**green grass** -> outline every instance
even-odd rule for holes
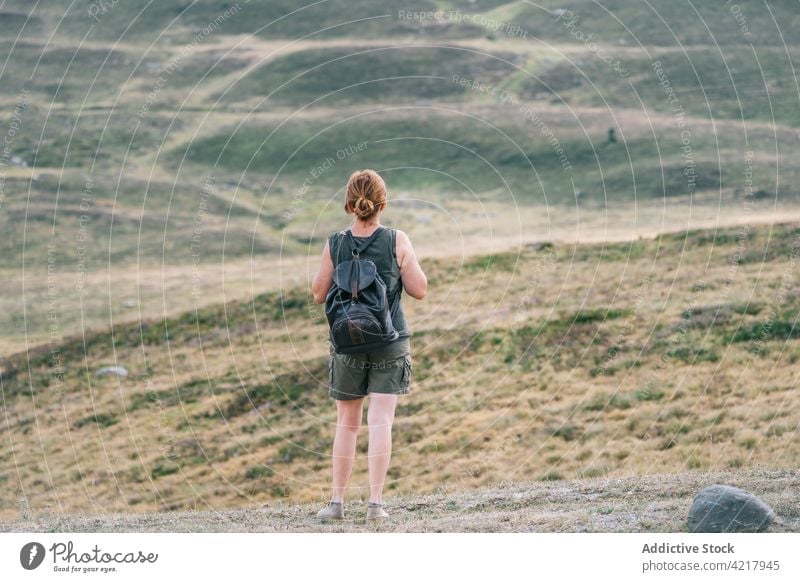
[[[151,476],[153,480],[176,473],[181,469],[178,465],[172,465],[164,463],[159,462],[154,465],[151,471]]]
[[[433,191],[449,198],[471,191],[502,200],[514,199],[523,204],[547,203],[575,205],[575,190],[581,190],[581,203],[602,207],[612,201],[631,201],[635,199],[684,198],[702,192],[728,192],[745,202],[741,176],[745,163],[740,130],[730,126],[693,128],[691,168],[683,156],[681,131],[670,123],[653,133],[649,127],[636,123],[627,128],[617,144],[606,144],[604,123],[614,122],[596,112],[583,114],[579,122],[573,116],[550,115],[543,120],[558,139],[570,165],[566,170],[549,139],[542,135],[541,128],[512,105],[497,105],[478,118],[456,112],[437,112],[408,106],[395,110],[358,114],[335,123],[291,120],[281,125],[251,125],[226,129],[164,155],[173,163],[187,153],[188,166],[182,172],[194,173],[201,168],[235,176],[276,176],[276,182],[291,192],[304,192],[303,203],[327,201],[351,171],[368,166],[385,172],[390,187],[407,191]],[[753,183],[786,203],[798,197],[800,191],[790,184],[798,169],[790,162],[781,166],[780,191],[771,161],[759,161],[775,138],[773,131],[758,127],[748,132],[754,152]],[[364,143],[360,151],[342,156],[343,148]],[[798,147],[787,142],[790,151]]]
[[[143,393],[134,394],[131,398],[127,410],[129,413],[134,412],[143,408],[160,406],[169,407],[190,404],[198,401],[205,393],[220,391],[217,387],[209,387],[209,381],[205,379],[199,379],[178,386],[174,389],[159,390]]]
[[[269,467],[261,466],[256,466],[248,469],[245,474],[245,478],[252,480],[261,479],[272,476],[274,474],[274,470]]]
[[[517,266],[519,259],[519,253],[510,252],[491,255],[480,256],[471,258],[463,263],[462,267],[467,273],[491,271],[494,272],[514,272]]]
[[[15,98],[23,88],[30,92],[29,100],[41,99],[45,103],[53,102],[80,105],[86,99],[89,106],[94,105],[98,99],[108,99],[116,93],[120,86],[131,73],[136,62],[132,55],[120,50],[100,48],[80,48],[76,45],[68,48],[50,48],[45,45],[32,42],[33,38],[13,43],[13,38],[8,36],[4,28],[0,46],[4,63],[6,55],[11,57],[0,75],[0,94],[8,98]]]
[[[187,264],[195,251],[200,252],[206,264],[221,261],[223,254],[227,257],[248,256],[252,253],[272,253],[278,248],[267,227],[256,228],[256,213],[225,196],[223,186],[217,184],[203,196],[202,176],[193,178],[197,186],[131,179],[118,184],[102,174],[92,179],[91,186],[76,172],[67,171],[60,179],[54,174],[43,173],[36,181],[8,179],[5,184],[5,197],[0,223],[7,234],[0,243],[0,267],[19,267],[24,247],[27,266],[47,265],[49,243],[55,244],[49,256],[58,270],[75,268],[79,232],[84,239],[83,258],[90,267],[105,264],[110,260],[115,264],[161,260],[175,264]],[[85,165],[93,155],[92,148],[97,148],[97,137],[92,137],[84,156],[71,146],[69,157],[75,156],[75,165]],[[202,202],[202,211],[199,240],[192,241]],[[48,147],[46,156],[56,156],[57,149]],[[116,154],[107,154],[102,158],[109,159]]]
[[[625,54],[618,57],[630,75],[623,79],[594,54],[587,53],[574,62],[556,64],[533,79],[522,77],[521,90],[526,96],[549,95],[554,102],[563,100],[572,105],[618,108],[622,107],[653,111],[674,115],[673,109],[681,105],[686,115],[710,118],[768,121],[796,126],[799,122],[796,111],[800,103],[791,71],[800,56],[794,48],[788,52],[778,48],[762,49],[755,53],[751,48],[725,47],[724,50],[694,49],[653,55]],[[660,62],[663,73],[677,96],[677,102],[670,102],[653,67],[654,60]]]
[[[224,134],[191,143],[187,159],[196,164],[213,165],[219,156],[219,164],[224,169],[240,171],[248,167],[253,171],[266,173],[281,172],[282,181],[299,188],[312,171],[328,158],[336,159],[337,151],[350,145],[366,142],[366,149],[337,162],[334,171],[324,172],[314,185],[321,186],[340,183],[342,178],[358,167],[374,167],[383,170],[393,187],[412,188],[446,188],[450,190],[463,190],[462,181],[470,188],[483,191],[503,187],[502,177],[524,179],[530,184],[530,164],[525,158],[525,150],[535,144],[523,143],[521,152],[496,131],[481,122],[464,118],[419,112],[402,117],[377,113],[335,125],[302,122],[286,125],[273,133],[270,127],[249,127],[241,129],[232,136]],[[538,146],[542,167],[552,166],[552,161],[546,156],[543,147]],[[487,157],[488,163],[481,160],[480,156]]]
[[[89,424],[96,424],[98,427],[103,428],[112,426],[120,421],[112,414],[101,413],[99,414],[95,414],[78,420],[73,423],[73,425],[77,430]]]
[[[591,401],[584,406],[585,410],[592,411],[605,411],[611,409],[627,410],[632,406],[633,402],[630,394],[622,394],[617,393],[610,395],[598,395],[592,398]]]
[[[113,339],[108,331],[92,334],[86,338],[85,352],[83,337],[68,338],[61,346],[64,358],[75,365],[67,372],[79,377],[84,352],[99,358],[110,356],[112,343],[118,350],[141,346],[163,346],[168,339],[176,346],[200,341],[207,345],[227,344],[229,337],[235,339],[254,333],[254,325],[265,329],[321,313],[319,306],[311,305],[302,289],[282,295],[272,292],[259,295],[255,299],[208,307],[163,320],[158,319],[115,326]],[[770,311],[761,301],[699,304],[690,313],[685,311],[670,322],[667,335],[658,335],[652,341],[652,350],[669,350],[673,358],[689,363],[716,362],[723,350],[705,343],[710,339],[721,343],[754,341],[762,337],[767,341],[797,338],[795,295],[785,293],[784,302],[767,327]],[[545,345],[579,345],[589,341],[587,356],[603,359],[632,313],[630,307],[586,307],[572,311],[567,310],[547,321],[526,323],[510,333],[506,330],[469,335],[440,348],[443,356],[448,353],[459,353],[465,349],[501,349],[511,363],[523,357],[530,363],[545,356]],[[629,259],[631,243],[625,242],[577,246],[574,253],[568,248],[560,249],[558,261],[590,268],[594,265],[626,264],[633,260],[651,260],[658,245],[660,256],[678,258],[681,252],[695,251],[703,262],[710,246],[692,244],[701,235],[692,231],[664,236],[655,241],[636,241],[637,252]],[[536,250],[473,257],[461,267],[456,263],[432,263],[430,267],[441,281],[449,281],[460,272],[524,274],[541,256]],[[765,257],[765,263],[786,264],[798,229],[793,224],[751,230],[747,248]],[[52,380],[49,349],[31,352],[34,385],[48,385]],[[717,239],[726,243],[713,248],[722,265],[736,248],[738,227],[717,230]],[[166,399],[193,398],[208,388],[200,383],[158,393],[158,397]],[[5,371],[6,390],[13,394],[24,387],[12,378],[28,366],[24,359],[16,358]],[[679,345],[672,345],[671,338],[682,330],[687,332]],[[132,406],[145,406],[147,395],[134,397]],[[7,325],[21,325],[10,312]],[[629,347],[619,346],[620,358]],[[269,392],[274,389],[269,383],[262,388]],[[765,254],[765,248],[782,250]],[[690,261],[686,254],[680,261]]]
[[[191,54],[177,61],[177,69],[169,74],[169,86],[174,87],[178,90],[182,90],[186,97],[193,87],[199,83],[199,88],[203,89],[204,83],[221,76],[234,74],[248,65],[248,61],[229,55],[224,52],[205,51],[197,54]],[[152,72],[153,83],[157,82],[159,74],[165,74],[166,70]],[[146,77],[145,73],[140,73],[141,77]]]
[[[0,29],[10,36],[15,37],[19,35],[40,33],[43,27],[43,23],[42,19],[26,10],[2,10],[0,13]],[[24,8],[24,5],[18,8]]]
[[[727,343],[750,342],[783,341],[800,338],[800,325],[798,325],[798,313],[795,309],[784,313],[771,320],[755,322],[738,329],[731,335],[726,337]]]
[[[234,1],[200,0],[196,2],[153,2],[148,6],[138,3],[118,3],[103,13],[97,13],[97,22],[89,15],[87,4],[77,4],[67,11],[70,3],[65,0],[58,0],[48,3],[37,11],[52,18],[67,14],[62,27],[65,33],[81,37],[93,23],[92,38],[105,40],[124,39],[154,39],[162,31],[169,40],[185,41],[217,19],[217,34],[257,34],[266,38],[295,38],[307,35],[323,38],[347,36],[360,36],[370,38],[414,34],[418,34],[419,27],[412,21],[398,20],[398,6],[388,0],[333,0],[298,3],[287,0],[252,0],[248,3]],[[481,28],[466,25],[456,28],[452,25],[437,27],[437,34],[480,34]],[[438,5],[430,0],[410,0],[402,5],[405,10],[433,10]],[[227,19],[219,20],[227,8],[232,13]]]
[[[575,426],[566,424],[558,427],[551,430],[551,436],[555,438],[560,438],[566,441],[572,441],[576,439],[580,435],[580,431]]]
[[[429,21],[423,28],[418,21],[398,19],[399,9],[409,12],[442,9],[459,10],[464,13],[489,11],[491,18],[521,26],[529,37],[562,41],[571,38],[554,16],[539,7],[568,8],[582,18],[578,26],[602,41],[617,43],[622,37],[630,45],[640,42],[649,45],[710,44],[711,35],[721,45],[743,44],[749,39],[758,44],[779,45],[783,42],[769,13],[758,0],[742,0],[738,1],[752,34],[745,36],[725,3],[694,3],[700,17],[686,1],[654,0],[650,5],[622,0],[607,0],[601,6],[590,0],[578,0],[568,5],[556,0],[543,0],[534,4],[496,0],[411,0],[400,5],[386,0],[330,0],[320,3],[293,3],[288,0],[253,0],[247,4],[240,3],[240,10],[219,25],[219,31],[228,34],[256,33],[267,38],[295,38],[306,35],[325,38],[346,36],[372,38],[395,36],[475,37],[487,35],[486,28],[464,20]],[[99,22],[89,17],[86,4],[76,4],[67,12],[68,0],[55,0],[37,7],[34,17],[41,19],[30,27],[30,34],[35,34],[42,22],[54,22],[66,13],[61,29],[66,34],[80,38],[93,23],[92,39],[152,39],[164,30],[168,39],[185,40],[237,4],[233,1],[200,0],[196,3],[154,2],[143,12],[141,4],[121,2],[98,16]],[[786,43],[796,43],[798,38],[797,13],[790,2],[774,2],[770,6]],[[20,0],[5,4],[3,17],[14,32],[22,25],[21,15],[30,11],[30,5]],[[501,28],[494,35],[499,38],[504,34]],[[301,8],[305,8],[290,16],[286,15]]]
[[[617,319],[631,314],[633,312],[629,309],[588,309],[577,312],[570,321],[579,324],[595,322],[603,322],[607,320]],[[569,316],[565,319],[569,320]]]
[[[325,361],[307,362],[308,369],[298,372],[287,373],[276,377],[272,381],[239,390],[223,407],[222,414],[227,420],[255,410],[266,403],[283,408],[296,407],[301,408],[309,403],[309,396],[319,391],[321,383],[327,382],[327,358]],[[206,414],[217,414],[214,410]]]
[[[769,7],[774,15],[775,22],[763,3],[756,0],[744,0],[737,2],[746,18],[751,35],[744,35],[729,8],[724,2],[689,2],[685,0],[652,0],[648,3],[625,0],[606,0],[600,3],[589,0],[577,0],[568,4],[557,0],[543,0],[536,3],[516,3],[500,14],[529,31],[527,35],[550,40],[569,41],[575,39],[564,25],[569,15],[559,18],[542,9],[568,9],[581,19],[574,24],[574,30],[583,31],[584,35],[594,34],[594,40],[616,45],[637,46],[641,43],[646,46],[711,45],[715,42],[724,46],[747,45],[750,41],[757,45],[782,46],[784,42],[797,45],[800,36],[796,6],[791,2],[771,2]]]
[[[298,290],[282,295],[271,291],[248,301],[237,301],[224,305],[217,305],[188,312],[176,317],[116,325],[113,331],[98,331],[85,338],[81,335],[64,339],[59,346],[59,353],[64,363],[64,379],[77,388],[85,377],[84,359],[110,357],[114,350],[133,350],[147,346],[164,347],[168,342],[176,346],[202,341],[211,344],[218,340],[224,343],[233,338],[253,335],[257,325],[266,331],[284,321],[291,321],[307,316],[309,308],[303,292]],[[32,386],[48,386],[55,382],[51,347],[45,346],[9,357],[3,364],[4,395],[8,398],[18,395],[30,396]],[[155,392],[156,399],[162,399],[175,406],[184,398],[191,400],[208,390],[201,379],[179,387],[175,393],[172,389]],[[130,407],[143,408],[153,397],[147,393],[133,396]],[[249,400],[244,394],[231,414],[241,413]],[[251,396],[261,403],[266,394],[256,387]],[[302,395],[302,385],[290,386],[296,397]],[[130,377],[123,382],[135,383],[137,379]],[[273,389],[271,384],[264,387],[271,395]],[[220,390],[220,383],[213,383],[214,391]],[[31,375],[31,381],[28,380],[27,369]],[[233,381],[226,378],[228,385]]]
[[[339,123],[295,122],[281,126],[245,127],[193,142],[188,147],[188,160],[194,165],[209,167],[218,164],[222,171],[277,174],[280,182],[296,191],[326,159],[336,160],[331,169],[319,172],[311,182],[320,192],[342,182],[342,177],[358,167],[374,167],[384,171],[391,185],[405,189],[436,189],[455,192],[473,191],[506,191],[510,186],[517,200],[526,203],[542,202],[545,190],[549,202],[574,202],[573,182],[588,198],[600,204],[606,199],[629,200],[636,197],[657,197],[687,194],[689,185],[680,162],[680,139],[677,131],[664,134],[656,142],[646,133],[633,132],[624,144],[605,145],[602,136],[583,136],[573,120],[550,119],[574,168],[567,173],[549,143],[540,136],[537,127],[516,116],[514,110],[497,109],[490,124],[455,113],[437,113],[410,110],[396,113],[372,113]],[[696,191],[719,188],[724,174],[727,178],[726,188],[741,183],[733,171],[742,169],[737,159],[724,160],[721,173],[718,163],[704,160],[714,146],[715,136],[699,132],[693,144],[698,157]],[[363,150],[339,160],[336,153],[350,144],[367,143]],[[181,159],[183,148],[172,153],[172,159]]]

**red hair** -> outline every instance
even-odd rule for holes
[[[382,210],[387,205],[387,191],[385,183],[378,173],[369,169],[355,171],[350,177],[348,181],[344,206],[346,214],[354,214],[362,220],[367,220]]]

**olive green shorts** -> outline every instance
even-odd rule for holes
[[[400,394],[410,394],[412,364],[410,350],[410,338],[404,338],[380,350],[368,353],[350,354],[339,354],[332,352],[329,361],[329,396],[338,400],[350,400],[366,397],[369,393]]]

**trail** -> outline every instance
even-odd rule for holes
[[[343,522],[319,523],[313,516],[323,503],[298,505],[284,503],[230,510],[212,511],[34,517],[26,521],[0,523],[0,532],[348,532],[374,531],[395,532],[684,532],[686,516],[695,492],[712,483],[724,483],[744,488],[758,495],[775,509],[779,521],[768,530],[774,532],[800,532],[800,499],[797,489],[800,470],[749,470],[719,473],[693,472],[567,481],[513,483],[503,487],[415,496],[383,497],[391,518],[385,523],[367,523],[363,518],[366,508],[366,500],[346,502],[346,518]]]

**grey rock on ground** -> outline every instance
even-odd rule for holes
[[[763,501],[754,495],[742,489],[724,485],[717,484],[702,489],[695,497],[688,516],[688,523],[689,531],[697,533],[740,532],[758,532],[766,530],[776,517],[774,511]]]

